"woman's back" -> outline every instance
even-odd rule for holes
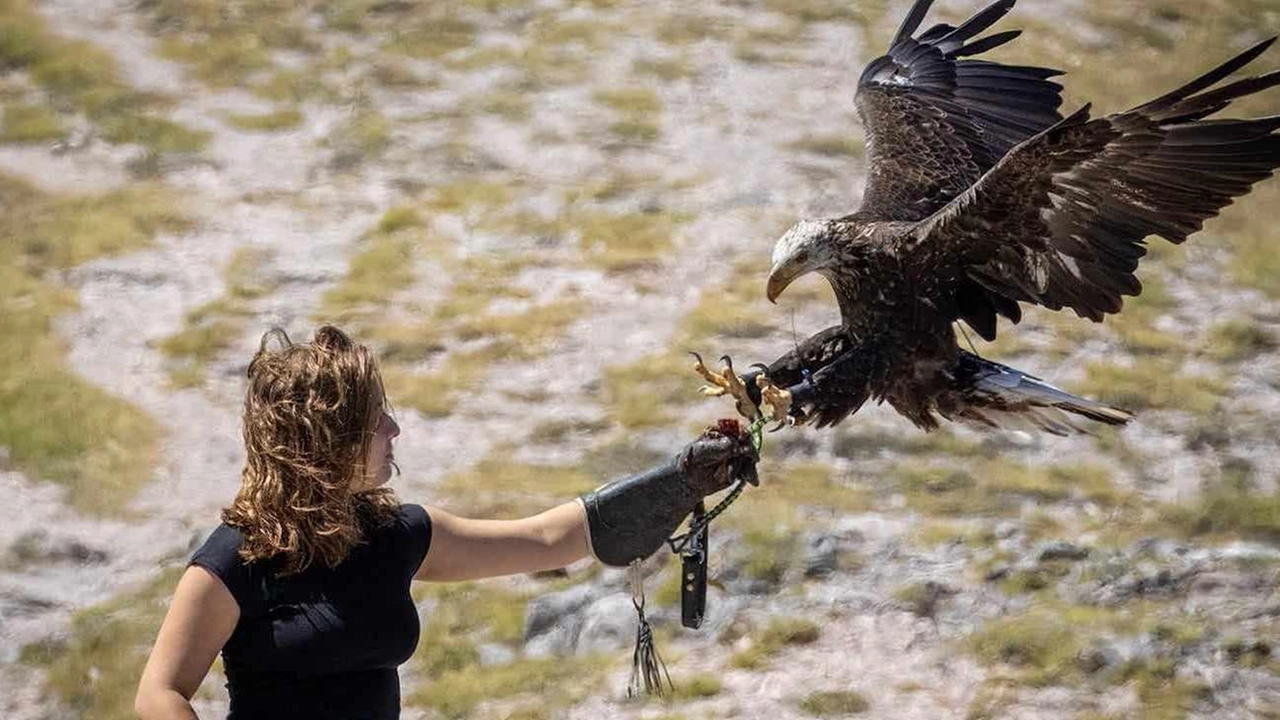
[[[269,562],[246,563],[237,555],[243,539],[239,530],[224,524],[219,526],[190,560],[220,578],[240,606],[240,617],[222,652],[231,702],[231,718],[396,718],[399,712],[399,685],[396,667],[411,656],[420,634],[417,614],[408,588],[430,545],[432,524],[420,505],[402,505],[393,521],[368,532],[365,543],[355,547],[341,564],[331,569],[318,562],[299,574],[274,578]]]

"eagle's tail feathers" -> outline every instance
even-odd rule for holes
[[[1037,429],[1057,435],[1088,432],[1075,423],[1074,415],[1108,425],[1124,425],[1135,417],[1131,412],[1073,395],[1036,377],[1007,366],[984,359],[966,352],[962,354],[955,373],[955,388],[962,399],[955,418],[993,427],[1024,429],[1028,424]]]

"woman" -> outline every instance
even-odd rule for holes
[[[741,478],[755,480],[755,453],[746,438],[706,434],[668,462],[535,515],[517,520],[478,520],[459,517],[433,506],[401,504],[385,485],[394,469],[392,443],[400,429],[387,411],[382,383],[371,354],[335,327],[324,326],[311,343],[294,345],[281,330],[268,332],[249,367],[243,419],[246,459],[240,490],[215,531],[193,556],[177,587],[140,681],[134,708],[143,720],[196,718],[189,701],[221,651],[231,700],[231,718],[396,719],[400,708],[397,666],[414,654],[420,625],[409,591],[410,581],[455,581],[558,568],[591,554],[606,564],[621,566],[654,553],[700,499]],[[274,336],[282,347],[267,349]]]

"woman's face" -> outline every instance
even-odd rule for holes
[[[397,423],[385,410],[381,410],[375,426],[373,437],[370,441],[366,466],[366,475],[364,484],[359,489],[364,490],[373,489],[386,483],[391,477],[394,459],[392,444],[392,440],[399,435],[400,429]]]

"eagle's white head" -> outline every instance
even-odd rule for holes
[[[834,251],[834,223],[828,220],[806,221],[796,224],[777,241],[772,256],[772,267],[768,276],[766,292],[768,298],[772,303],[796,279],[808,273],[831,267],[835,258]]]

